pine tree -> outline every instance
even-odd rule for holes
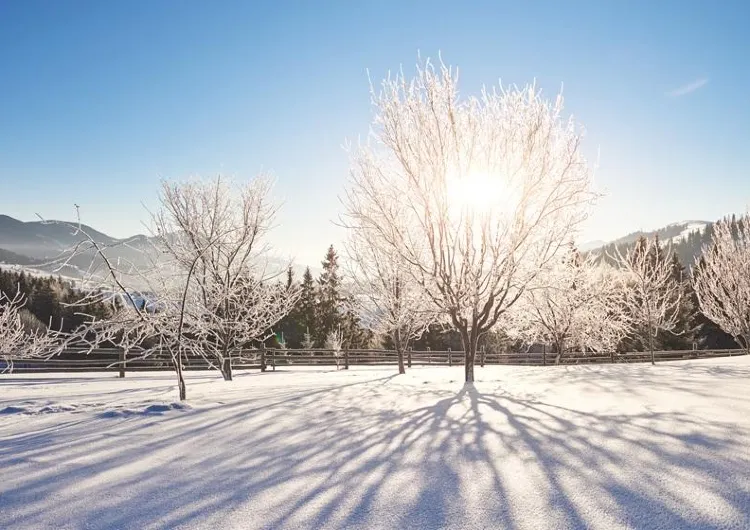
[[[313,332],[316,342],[321,345],[325,343],[326,338],[330,332],[337,330],[339,326],[343,324],[343,305],[345,301],[340,292],[342,280],[339,273],[338,255],[331,244],[322,263],[322,271],[318,279],[318,297],[316,326]]]
[[[680,299],[680,307],[677,319],[677,324],[673,332],[669,332],[659,331],[656,343],[661,350],[685,349],[692,349],[692,344],[696,337],[697,329],[697,325],[694,321],[694,316],[696,312],[695,297],[690,279],[685,268],[677,254],[673,252],[672,257],[672,268],[674,280],[682,286],[682,291]]]
[[[277,346],[284,348],[300,348],[305,328],[301,322],[301,302],[299,299],[294,307],[275,327],[276,331],[275,340]],[[292,289],[295,285],[294,272],[290,265],[287,270],[285,285],[287,289]]]
[[[317,295],[315,283],[309,267],[307,267],[303,275],[303,279],[301,285],[301,296],[293,313],[293,317],[300,330],[304,330],[301,341],[304,342],[304,334],[309,333],[316,328],[317,320]],[[306,346],[299,344],[303,347]]]
[[[54,329],[60,329],[62,312],[61,301],[58,289],[53,288],[52,279],[45,279],[40,281],[37,287],[33,290],[28,308],[40,321]]]

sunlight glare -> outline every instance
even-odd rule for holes
[[[452,176],[447,179],[447,190],[449,204],[459,211],[484,215],[492,213],[500,213],[501,210],[505,210],[510,198],[510,188],[502,177],[483,172],[471,172],[464,176]]]

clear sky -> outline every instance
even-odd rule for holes
[[[297,262],[318,264],[328,244],[341,241],[341,231],[333,225],[347,173],[344,140],[366,134],[371,116],[366,68],[376,81],[400,65],[413,66],[418,52],[434,57],[440,50],[446,62],[460,67],[462,93],[476,93],[482,84],[538,82],[550,97],[564,84],[567,107],[588,128],[587,151],[601,161],[596,182],[607,194],[586,229],[583,240],[607,239],[685,219],[714,219],[726,213],[743,211],[750,200],[750,42],[748,2],[632,1],[561,2],[349,1],[292,2],[272,1],[2,1],[0,10],[0,212],[28,221],[38,212],[48,218],[71,218],[77,202],[85,222],[117,237],[142,232],[143,202],[152,206],[160,177],[177,178],[221,172],[247,178],[261,170],[273,171],[283,208],[273,242],[281,254],[295,256]]]

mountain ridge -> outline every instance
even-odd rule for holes
[[[0,213],[0,265],[8,265],[17,267],[28,267],[36,272],[65,276],[75,280],[85,276],[85,272],[95,257],[93,252],[70,256],[69,252],[75,245],[88,240],[77,228],[78,226],[96,241],[110,247],[108,251],[111,258],[126,260],[137,265],[145,264],[143,253],[152,238],[143,234],[137,234],[124,238],[114,238],[88,225],[57,220],[22,221]],[[270,265],[280,269],[286,268],[288,261],[280,258],[273,257],[268,260]],[[294,273],[301,277],[305,266],[293,265]],[[317,267],[309,267],[315,272]],[[65,261],[65,266],[59,267]]]

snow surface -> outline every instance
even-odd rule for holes
[[[0,528],[387,528],[410,529],[457,528],[682,528],[750,528],[750,357],[657,364],[554,367],[478,367],[475,387],[463,387],[462,368],[417,368],[400,377],[391,368],[356,368],[346,371],[295,368],[289,371],[240,373],[233,382],[223,382],[212,372],[188,373],[188,403],[174,404],[176,392],[172,373],[129,375],[124,379],[101,374],[0,376]]]

